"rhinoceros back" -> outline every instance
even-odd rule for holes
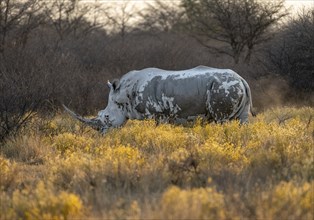
[[[234,108],[242,102],[234,99],[239,99],[244,95],[243,86],[241,83],[242,78],[237,74],[231,70],[225,69],[218,69],[201,66],[192,69],[177,71],[168,71],[155,68],[150,68],[139,71],[132,71],[121,78],[121,88],[125,93],[124,95],[130,100],[130,105],[133,109],[131,111],[136,113],[136,118],[149,118],[159,114],[167,116],[173,116],[179,118],[184,118],[201,115],[205,115],[209,118],[216,120],[220,118],[227,118],[227,116],[234,115],[236,110]]]

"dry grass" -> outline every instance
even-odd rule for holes
[[[164,124],[157,126],[151,121],[130,121],[123,128],[110,131],[105,137],[61,114],[49,121],[39,118],[35,119],[20,135],[0,146],[0,170],[1,174],[0,185],[1,192],[0,219],[67,219],[78,218],[129,219],[223,219],[237,218],[282,219],[314,219],[314,139],[314,108],[279,108],[267,111],[252,119],[250,124],[241,126],[235,121],[221,125],[213,124],[202,125],[198,123],[191,127],[186,127]]]

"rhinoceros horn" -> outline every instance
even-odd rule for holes
[[[83,117],[72,111],[64,105],[63,104],[64,109],[74,118],[87,125],[97,130],[103,130],[103,129],[105,126],[103,122],[97,118],[87,119]]]

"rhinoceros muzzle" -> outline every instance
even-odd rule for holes
[[[109,128],[107,124],[102,122],[98,117],[90,119],[85,118],[74,112],[68,108],[64,105],[63,104],[64,109],[74,118],[85,124],[102,133],[106,133]]]

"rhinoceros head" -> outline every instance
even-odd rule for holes
[[[101,132],[101,133],[105,133],[112,127],[118,127],[122,125],[125,121],[126,119],[125,114],[122,108],[121,109],[121,104],[118,104],[116,100],[117,93],[119,89],[119,81],[115,81],[111,84],[108,80],[108,86],[110,90],[107,107],[105,109],[98,112],[98,116],[94,118],[90,119],[85,118],[76,113],[72,111],[64,105],[63,106],[68,113],[74,118],[87,125]]]

